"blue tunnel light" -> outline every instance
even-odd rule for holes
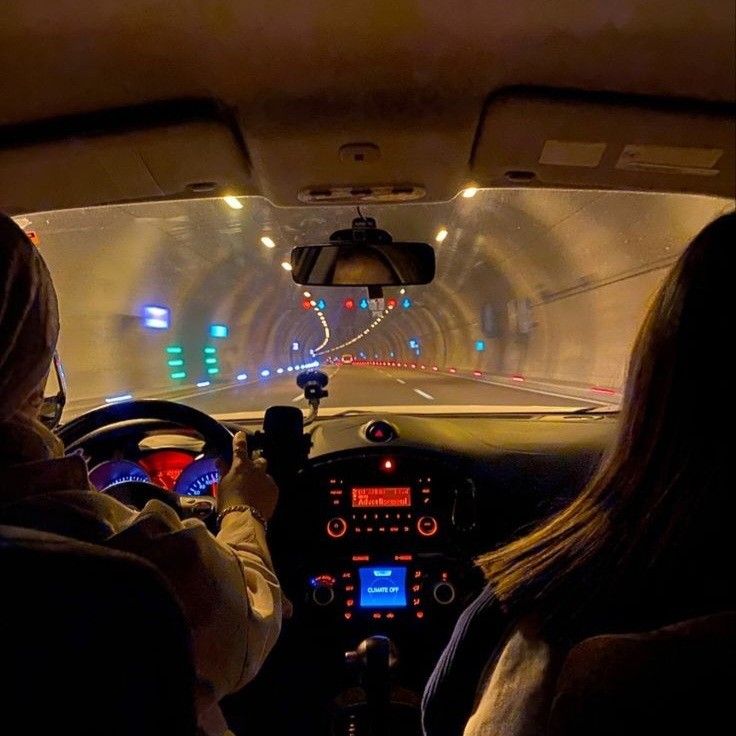
[[[168,330],[170,325],[170,310],[165,307],[154,305],[148,305],[143,307],[142,321],[144,326],[153,329]]]
[[[210,336],[214,338],[227,338],[229,334],[229,329],[227,325],[221,324],[211,324],[209,331]]]

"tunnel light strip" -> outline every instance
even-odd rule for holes
[[[329,335],[323,343],[315,349],[313,354],[316,356],[333,353],[351,345],[365,337],[385,319],[392,311],[388,309],[385,309],[382,314],[376,317],[369,327],[349,340],[328,350],[323,350],[329,339]],[[328,327],[325,332],[329,332]]]
[[[314,349],[310,351],[312,355],[317,355],[329,342],[331,335],[329,327],[323,311],[313,299],[310,303],[311,304],[319,319],[324,331],[324,337],[322,343]]]
[[[122,395],[114,396],[105,398],[105,403],[112,404],[132,400],[134,397],[130,394],[126,394]]]

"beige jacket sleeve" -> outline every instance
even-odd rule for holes
[[[137,554],[152,562],[167,578],[179,596],[192,627],[195,659],[200,686],[216,700],[239,689],[255,676],[279,635],[282,615],[281,591],[267,547],[263,527],[247,512],[231,512],[223,520],[220,532],[215,538],[200,520],[180,520],[174,510],[159,501],[150,501],[141,512],[134,512],[102,494],[94,494],[96,500],[112,501],[117,508],[106,508],[105,518],[113,523],[114,533],[107,542],[110,546]]]

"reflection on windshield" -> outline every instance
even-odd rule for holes
[[[325,241],[334,230],[349,226],[357,211],[351,207],[277,208],[261,197],[241,198],[242,208],[234,209],[221,199],[135,204],[34,214],[21,219],[25,227],[37,232],[59,294],[62,317],[61,352],[69,384],[68,417],[102,403],[153,396],[180,400],[214,414],[260,411],[273,404],[305,405],[293,377],[307,366],[321,366],[331,378],[325,409],[409,407],[414,411],[490,411],[497,407],[570,407],[603,406],[618,403],[628,352],[648,299],[686,243],[705,224],[734,203],[700,196],[575,191],[481,190],[445,203],[374,206],[365,212],[398,240],[433,243],[437,257],[437,277],[431,285],[384,289],[384,301],[371,300],[363,287],[298,287],[287,270],[291,247]]]

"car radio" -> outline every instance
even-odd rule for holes
[[[433,480],[431,475],[421,473],[409,476],[403,475],[400,483],[386,482],[366,484],[359,481],[353,481],[337,474],[329,476],[324,489],[327,515],[324,525],[324,532],[328,538],[335,540],[345,538],[356,541],[372,536],[394,537],[398,539],[433,537],[439,533],[440,525],[433,500]],[[392,458],[383,458],[378,465],[385,472],[390,472],[398,462]]]

